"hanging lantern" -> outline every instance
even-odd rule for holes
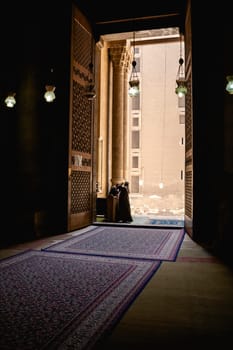
[[[51,85],[46,85],[45,87],[46,91],[44,95],[44,97],[46,101],[46,102],[50,103],[53,102],[56,97],[54,92],[55,90],[55,86]]]
[[[92,100],[96,97],[95,86],[94,82],[93,81],[93,65],[92,61],[89,65],[89,72],[88,81],[84,88],[83,96],[87,97],[88,100]]]
[[[96,96],[95,85],[93,77],[94,77],[94,68],[93,61],[94,57],[93,56],[93,52],[94,46],[92,40],[90,44],[91,46],[91,51],[90,56],[91,54],[90,61],[88,74],[87,83],[84,87],[83,96],[84,96],[90,101],[94,100]]]
[[[16,103],[15,95],[16,95],[15,93],[11,93],[6,97],[5,102],[6,106],[9,108],[13,108]]]
[[[129,88],[129,96],[132,97],[133,97],[138,95],[140,91],[139,90],[139,80],[137,76],[137,72],[135,66],[136,68],[136,61],[133,61],[132,64],[132,70],[131,77],[129,83],[130,87]]]
[[[184,60],[182,57],[182,45],[181,34],[180,37],[180,52],[179,65],[176,79],[176,83],[177,85],[175,89],[175,92],[178,96],[180,98],[184,97],[187,93],[187,88],[186,84],[185,73],[183,63],[184,65]]]
[[[139,79],[137,73],[136,67],[135,52],[135,33],[134,31],[133,38],[133,54],[132,69],[130,78],[129,83],[129,88],[128,92],[130,97],[134,97],[139,95],[140,91],[139,88]]]
[[[232,76],[227,76],[226,78],[228,83],[227,83],[226,87],[226,91],[230,94],[233,94],[233,76],[231,75]]]
[[[50,71],[50,75],[49,80],[50,84],[47,84],[45,87],[46,92],[44,93],[44,97],[46,101],[46,102],[50,103],[54,101],[56,97],[55,92],[54,92],[56,88],[53,84],[52,82],[54,81],[53,72],[53,68],[51,68]]]

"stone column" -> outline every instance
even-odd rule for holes
[[[131,73],[131,69],[132,67],[131,63],[132,57],[131,59],[130,51],[127,51],[127,53],[125,61],[124,82],[124,96],[123,117],[123,174],[124,180],[130,181],[129,176],[129,121],[130,123],[129,114],[129,109],[128,104],[129,96],[128,98],[129,80],[129,73]]]
[[[127,54],[126,41],[116,41],[111,43],[110,50],[110,58],[113,64],[113,87],[112,110],[112,185],[123,182],[124,180],[124,114],[125,90],[124,84],[125,70],[125,65]]]

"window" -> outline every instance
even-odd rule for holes
[[[139,166],[139,157],[137,156],[133,156],[132,159],[132,168],[138,168]]]
[[[132,131],[132,148],[139,148],[140,146],[140,134],[138,130],[134,130],[136,131]]]
[[[178,107],[180,108],[185,107],[185,96],[184,96],[180,98],[179,96],[178,100]]]
[[[138,74],[140,71],[140,57],[136,57],[135,59],[136,63],[136,70]]]
[[[185,124],[185,115],[184,114],[180,114],[179,117],[179,124]]]
[[[131,98],[132,102],[132,110],[139,110],[140,108],[140,92],[139,95],[136,96]]]
[[[139,176],[132,176],[131,179],[131,192],[134,193],[139,193]]]
[[[133,116],[132,121],[132,126],[134,127],[138,127],[139,125],[139,118],[140,117],[136,116],[137,117]]]

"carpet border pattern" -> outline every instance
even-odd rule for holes
[[[74,232],[74,236],[60,242],[56,242],[42,250],[49,252],[49,251],[75,254],[92,255],[119,258],[128,258],[146,260],[175,261],[184,238],[185,234],[184,228],[145,228],[121,227],[91,226],[81,231],[77,231],[77,236]],[[106,235],[113,230],[120,232],[126,230],[134,232],[137,230],[140,235],[144,233],[157,233],[161,232],[166,234],[162,240],[160,246],[155,246],[155,249],[152,253],[150,241],[147,246],[149,252],[146,251],[146,247],[144,247],[144,251],[128,251],[126,246],[125,251],[111,250],[112,249],[105,250],[88,247],[88,240],[91,240],[93,236],[106,230]],[[77,246],[78,242],[82,243],[87,241],[87,246],[83,248]],[[132,242],[134,237],[132,235],[132,241],[128,237],[128,242]],[[114,241],[114,236],[111,236],[111,240]],[[115,236],[117,240],[119,236]]]
[[[83,350],[89,349],[105,335],[106,335],[119,320],[161,265],[161,261],[142,261],[130,259],[117,259],[109,257],[90,256],[75,254],[67,254],[34,250],[29,250],[11,257],[0,260],[0,269],[7,274],[8,278],[12,279],[13,286],[18,275],[22,275],[26,268],[20,267],[22,262],[27,260],[31,270],[33,269],[30,258],[36,259],[38,256],[41,260],[45,257],[54,261],[54,258],[63,259],[65,264],[66,261],[70,263],[72,259],[75,264],[79,261],[85,261],[88,267],[88,262],[101,262],[101,264],[122,264],[128,272],[122,277],[114,277],[114,284],[98,298],[91,308],[87,308],[78,319],[74,319],[69,324],[65,324],[62,330],[61,334],[51,335],[51,340],[42,346],[43,350],[66,350]],[[39,315],[35,315],[36,319],[41,323]],[[6,349],[15,350],[7,344]],[[1,292],[6,300],[7,293]],[[29,344],[23,350],[31,348]],[[34,284],[35,282],[34,276],[31,276]],[[6,309],[7,299],[4,304]],[[1,338],[2,344],[5,340]],[[22,348],[17,348],[17,350],[22,350]],[[33,349],[42,349],[37,347]],[[2,333],[1,337],[5,336]],[[10,338],[8,333],[8,340]]]

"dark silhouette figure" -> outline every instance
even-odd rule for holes
[[[117,184],[112,186],[108,195],[107,200],[107,206],[106,217],[106,221],[114,222],[117,221],[118,205],[119,187],[119,185]]]
[[[119,188],[119,201],[118,206],[117,221],[120,222],[124,222],[128,223],[133,221],[131,214],[131,211],[129,197],[129,184],[128,182],[124,182],[126,183],[120,185]]]
[[[110,190],[109,194],[114,196],[118,196],[119,192],[119,185],[117,184],[115,185],[113,185]]]

